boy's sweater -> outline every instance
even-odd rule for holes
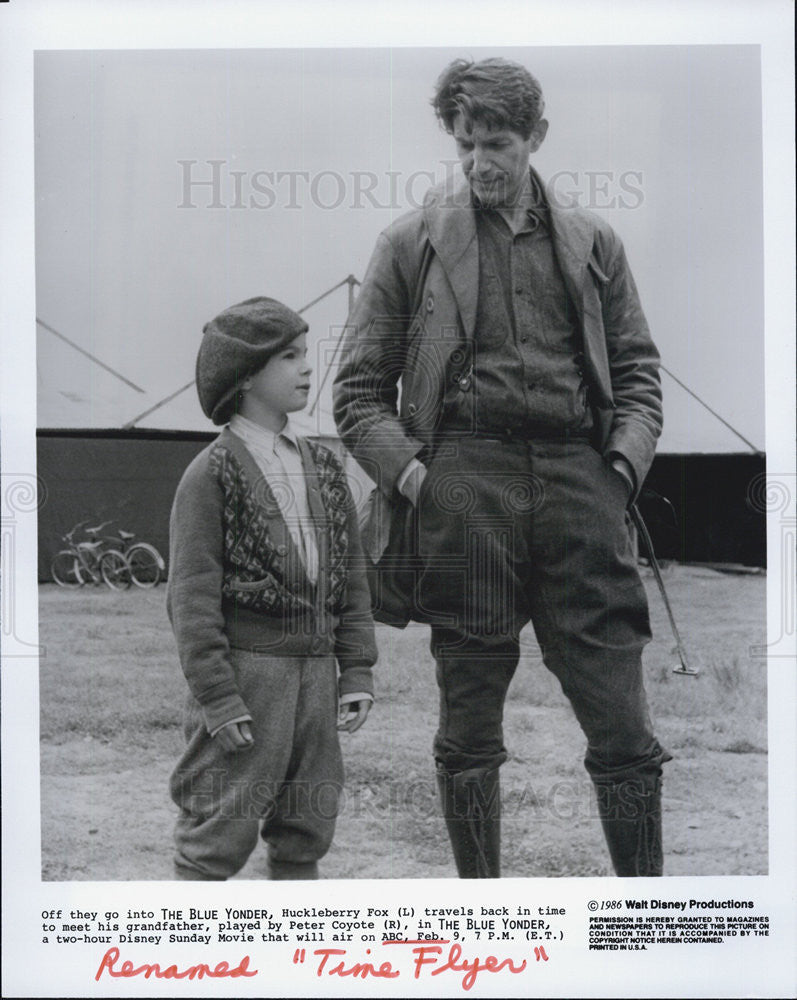
[[[226,428],[188,467],[179,484],[172,509],[167,608],[177,642],[181,664],[192,693],[201,704],[209,732],[249,713],[237,688],[228,650],[233,646],[279,656],[319,656],[334,653],[340,669],[339,694],[373,691],[371,668],[377,655],[356,515],[344,471],[331,450],[300,438],[299,444],[307,477],[308,500],[317,531],[320,575],[315,587],[309,582],[299,554],[268,483],[241,440]]]

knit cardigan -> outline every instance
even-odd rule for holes
[[[334,655],[339,666],[339,693],[373,693],[371,667],[377,659],[368,585],[365,575],[356,514],[344,471],[334,453],[317,443],[298,439],[307,482],[308,501],[318,541],[319,573],[315,586],[307,579],[302,560],[267,481],[242,441],[227,428],[189,464],[178,486],[170,518],[170,553],[167,608],[177,644],[181,665],[191,691],[202,708],[209,732],[249,713],[238,690],[230,657],[231,646],[281,657]]]

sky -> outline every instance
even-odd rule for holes
[[[660,452],[746,451],[748,446],[680,387],[671,372],[757,448],[764,449],[764,339],[762,209],[761,91],[757,46],[631,46],[462,49],[422,48],[44,51],[35,54],[36,311],[39,319],[37,365],[39,427],[122,427],[211,430],[191,387],[144,417],[140,416],[192,381],[202,325],[227,306],[255,295],[271,295],[298,310],[351,275],[362,279],[378,232],[421,202],[426,187],[456,170],[453,142],[438,126],[429,103],[436,76],[452,58],[501,54],[527,65],[543,84],[550,133],[532,161],[556,197],[572,198],[606,218],[622,238],[664,366],[665,425]],[[347,312],[346,285],[307,311],[316,390],[330,364]],[[330,376],[312,415],[303,419],[307,430],[331,431]]]

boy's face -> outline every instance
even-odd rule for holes
[[[258,412],[274,417],[283,417],[288,413],[302,410],[307,403],[310,387],[311,368],[307,361],[306,334],[301,334],[287,346],[271,357],[264,367],[244,380],[243,387],[245,391],[243,412],[251,410],[255,419]]]

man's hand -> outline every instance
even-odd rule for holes
[[[250,723],[246,722],[232,722],[219,729],[214,737],[226,753],[235,753],[250,749],[254,744]]]
[[[365,722],[370,710],[372,703],[371,699],[366,698],[356,701],[343,703],[339,705],[337,729],[344,732],[353,733],[357,731]]]

